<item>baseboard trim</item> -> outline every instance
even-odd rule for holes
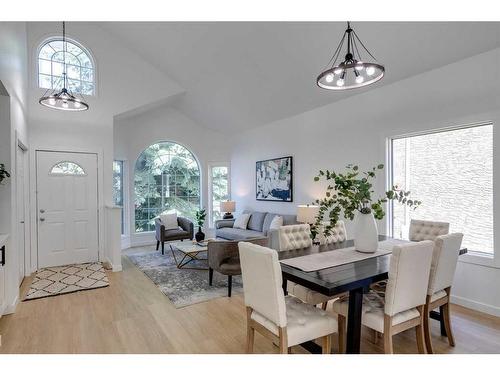
[[[463,297],[457,296],[452,294],[451,298],[451,302],[461,306],[499,317],[500,317],[500,307],[495,306],[476,301],[468,299]]]
[[[108,259],[107,259],[102,262],[104,266],[107,270],[111,270],[113,272],[118,272],[122,271],[122,264],[114,264]]]
[[[12,303],[5,306],[3,314],[6,315],[13,314],[15,311],[19,302],[19,296],[16,296],[13,302]]]

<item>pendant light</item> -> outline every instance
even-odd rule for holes
[[[66,61],[66,54],[67,48],[65,32],[65,22],[63,22],[63,74],[62,78],[63,87],[59,92],[55,89],[47,89],[43,96],[39,100],[40,104],[46,107],[58,110],[69,111],[84,111],[89,109],[89,105],[83,101],[83,96],[79,94],[80,98],[75,97],[68,88],[67,70]],[[48,96],[49,90],[51,92]]]
[[[362,87],[376,82],[383,78],[385,70],[384,66],[378,63],[375,58],[368,50],[361,41],[354,30],[350,27],[350,22],[347,22],[347,28],[338,46],[328,64],[326,69],[317,78],[317,85],[323,89],[334,90],[344,90]],[[347,47],[344,60],[339,60],[345,42],[347,42]],[[364,61],[362,57],[366,58],[371,57],[374,61],[370,62]],[[358,42],[360,48],[367,53],[362,56],[358,48]]]

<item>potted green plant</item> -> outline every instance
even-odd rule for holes
[[[324,198],[315,200],[315,204],[319,205],[319,213],[312,229],[312,235],[316,236],[326,215],[328,215],[329,224],[323,227],[323,234],[327,237],[343,212],[345,219],[354,220],[355,225],[354,242],[356,250],[363,252],[375,252],[378,247],[378,232],[375,219],[380,220],[385,216],[384,205],[388,200],[394,200],[415,209],[420,205],[421,201],[409,199],[410,192],[402,190],[394,186],[381,197],[374,199],[373,181],[376,177],[376,172],[384,168],[384,164],[380,164],[365,172],[360,172],[358,165],[348,165],[344,173],[326,170],[320,170],[319,175],[314,178],[315,181],[326,180],[328,184]]]
[[[5,165],[2,163],[0,163],[0,182],[1,184],[3,180],[10,177],[10,176],[9,172],[5,169]]]
[[[206,211],[203,207],[203,209],[196,211],[195,215],[197,226],[198,224],[198,231],[195,235],[195,238],[197,242],[201,242],[205,239],[205,235],[202,231],[202,228],[206,219]]]

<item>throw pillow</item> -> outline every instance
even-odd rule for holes
[[[166,230],[174,229],[178,229],[177,213],[162,213],[161,215],[160,213],[160,218]]]
[[[270,224],[269,230],[276,230],[283,226],[283,217],[281,216],[275,216],[272,220]]]
[[[241,214],[235,221],[233,225],[233,228],[243,229],[247,229],[247,225],[250,218],[250,214]]]

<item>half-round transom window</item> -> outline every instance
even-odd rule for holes
[[[135,197],[135,232],[153,231],[155,227],[154,218],[165,211],[175,211],[180,216],[186,217],[194,221],[195,213],[200,207],[200,169],[197,161],[193,154],[185,147],[173,142],[161,142],[152,145],[145,149],[139,156],[136,162],[134,183]]]
[[[40,88],[60,90],[63,86],[64,61],[66,61],[66,66],[68,89],[74,93],[86,95],[95,95],[95,69],[89,52],[74,42],[66,40],[66,52],[64,58],[62,39],[51,39],[41,46],[38,57],[38,84]]]
[[[85,175],[85,172],[81,166],[75,163],[67,161],[63,161],[65,162],[60,162],[55,165],[51,168],[50,174],[53,175],[81,175],[81,176]]]

